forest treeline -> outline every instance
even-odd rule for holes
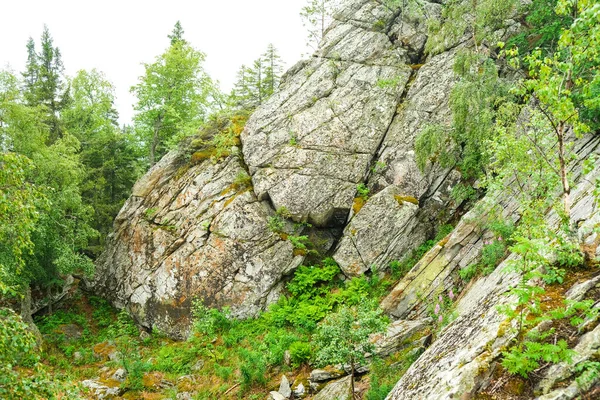
[[[168,39],[168,48],[151,62],[144,64],[145,72],[131,89],[137,100],[132,125],[119,126],[115,100],[115,88],[107,77],[96,69],[78,71],[74,77],[65,76],[60,48],[55,44],[49,30],[46,26],[38,44],[31,37],[26,45],[27,60],[24,72],[0,71],[0,185],[3,195],[0,204],[0,288],[4,294],[15,294],[32,284],[50,291],[61,283],[61,277],[71,273],[91,273],[94,259],[101,250],[114,218],[129,195],[134,182],[150,167],[184,138],[195,135],[206,122],[219,116],[248,112],[266,100],[277,88],[282,72],[282,62],[274,46],[270,44],[251,66],[241,66],[235,86],[229,94],[221,93],[218,84],[204,70],[205,55],[185,40],[182,26],[178,21]]]

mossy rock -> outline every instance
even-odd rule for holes
[[[394,197],[398,203],[398,204],[402,206],[405,202],[411,203],[417,205],[419,205],[419,200],[412,196],[407,196],[395,195]]]

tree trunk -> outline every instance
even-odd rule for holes
[[[32,299],[31,296],[31,289],[28,283],[26,286],[23,297],[21,300],[20,315],[22,319],[29,327],[35,336],[38,346],[41,346],[42,342],[42,338],[41,334],[39,330],[35,324],[32,317],[31,306]]]
[[[567,174],[567,166],[565,158],[565,134],[566,128],[565,123],[561,121],[557,128],[558,143],[559,149],[560,177],[562,185],[563,191],[562,196],[565,215],[569,222],[569,228],[570,226],[570,216],[571,212],[570,197],[570,192],[571,190]]]
[[[158,145],[159,137],[159,132],[161,128],[162,122],[162,116],[159,116],[155,124],[154,128],[152,141],[150,149],[150,164],[151,168],[155,163],[156,159],[156,150]]]

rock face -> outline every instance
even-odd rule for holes
[[[506,264],[516,256],[511,255],[487,277],[482,277],[469,287],[455,305],[457,318],[443,330],[439,336],[402,377],[388,398],[392,400],[409,399],[451,399],[474,394],[487,378],[486,372],[502,350],[513,338],[502,325],[507,317],[498,313],[497,306],[516,301],[504,294],[521,279],[516,273],[506,273]],[[382,307],[395,318],[412,319],[426,314],[426,309],[439,294],[460,285],[457,271],[478,260],[481,255],[484,239],[490,234],[478,228],[477,219],[481,219],[481,209],[475,210],[464,217],[451,235],[436,246],[409,272],[382,303]],[[578,229],[578,235],[583,244],[594,234],[594,228],[600,221],[600,208],[594,200],[594,182],[600,175],[600,166],[583,178],[580,164],[572,170],[573,181],[580,183],[572,189],[572,220],[581,222]],[[586,159],[592,154],[600,154],[600,139],[596,137],[586,137],[575,144],[580,159]],[[582,352],[589,358],[596,350],[599,344],[594,333],[581,337],[579,346],[586,350]],[[503,206],[505,218],[516,220],[516,204],[510,197],[500,199],[496,198],[492,202]],[[555,376],[545,380],[544,392],[548,392],[564,373],[567,367],[559,365],[550,369],[549,374]],[[594,286],[595,280],[575,286],[570,295],[576,296],[582,287]],[[558,225],[558,218],[554,213],[547,216],[550,226]],[[548,398],[573,398],[578,392],[572,397],[543,397]]]
[[[233,148],[229,156],[217,160],[191,156],[189,143],[167,155],[138,182],[117,218],[105,251],[98,260],[96,278],[86,285],[130,312],[142,326],[159,329],[174,337],[185,337],[189,326],[192,301],[199,298],[209,307],[230,306],[234,317],[250,317],[278,298],[283,278],[303,262],[303,256],[295,252],[291,243],[268,229],[268,219],[285,206],[292,220],[310,222],[326,243],[325,248],[338,244],[333,255],[347,276],[363,274],[374,264],[385,267],[390,260],[402,257],[432,234],[436,218],[427,211],[430,203],[448,206],[447,192],[453,180],[449,171],[428,171],[423,177],[416,167],[412,151],[415,134],[427,123],[448,118],[447,93],[452,83],[451,55],[444,53],[422,65],[427,19],[439,16],[441,5],[435,2],[421,1],[418,10],[403,10],[378,1],[348,0],[327,32],[320,48],[310,60],[300,62],[285,74],[280,90],[253,113],[241,135],[241,146]],[[369,202],[360,210],[354,207],[358,184],[366,184],[371,190]],[[244,183],[249,172],[253,185]]]
[[[170,153],[151,169],[134,187],[132,197],[127,201],[116,220],[114,233],[110,236],[107,249],[98,261],[96,279],[88,285],[120,306],[127,308],[141,325],[151,328],[157,328],[175,337],[185,337],[188,327],[192,299],[202,299],[207,306],[220,307],[231,304],[233,315],[243,317],[253,315],[277,296],[282,276],[291,272],[302,262],[303,256],[293,256],[293,246],[268,229],[267,222],[273,211],[266,203],[258,200],[250,188],[236,183],[245,173],[244,165],[236,154],[215,162],[209,158],[193,166],[182,149]]]
[[[269,199],[275,208],[286,207],[296,221],[307,221],[318,226],[339,226],[345,223],[353,203],[357,184],[364,181],[372,165],[373,159],[387,133],[412,74],[410,55],[421,51],[417,38],[424,26],[411,24],[410,36],[415,43],[400,45],[400,38],[392,32],[399,14],[379,2],[363,0],[353,0],[337,15],[334,23],[329,27],[319,50],[311,60],[300,62],[287,73],[280,90],[252,115],[242,136],[244,156],[252,175],[256,193],[259,199]]]

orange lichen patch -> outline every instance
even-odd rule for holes
[[[438,245],[442,247],[444,247],[448,242],[450,238],[451,234],[448,234],[448,235],[438,242]]]
[[[145,388],[150,389],[156,389],[160,388],[160,385],[163,380],[164,376],[162,373],[158,372],[154,371],[156,372],[149,372],[144,374],[142,381]]]
[[[412,70],[418,70],[423,66],[425,65],[423,64],[412,64],[410,65],[409,65]]]
[[[209,149],[198,151],[192,154],[191,161],[192,164],[197,164],[209,159],[215,155],[215,149],[213,148],[209,148]]]
[[[104,342],[94,345],[93,347],[93,351],[95,356],[98,357],[109,360],[109,355],[116,352],[117,350],[115,345],[111,344],[108,342]]]
[[[231,184],[221,191],[220,196],[225,196],[232,192],[234,192],[238,190],[238,185],[237,185],[234,183]]]
[[[411,203],[417,205],[419,204],[419,202],[415,197],[409,196],[405,196],[395,195],[394,197],[398,204],[402,206],[405,202]]]
[[[226,250],[226,246],[224,241],[221,239],[215,236],[213,240],[212,246],[222,252],[223,252]]]
[[[365,198],[361,197],[356,197],[354,200],[352,209],[355,215],[356,214],[362,209],[362,208],[366,203],[366,202]]]
[[[296,256],[305,256],[307,253],[308,252],[304,249],[295,248],[293,251],[293,255]]]

